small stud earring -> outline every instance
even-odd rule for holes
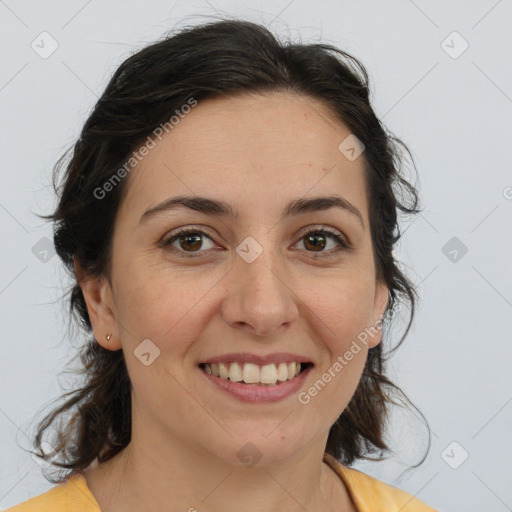
[[[110,340],[112,336],[112,333],[109,333],[106,337],[107,341],[111,341]]]

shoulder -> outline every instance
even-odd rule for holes
[[[336,472],[344,482],[349,492],[357,507],[359,512],[395,512],[399,510],[402,512],[439,512],[412,495],[396,487],[390,485],[367,474],[355,469],[347,467],[330,455],[326,453],[324,459]]]
[[[87,487],[86,480],[80,473],[67,478],[61,483],[55,486],[48,491],[12,507],[5,510],[5,512],[39,512],[43,511],[62,512],[69,512],[71,509],[74,512],[100,512],[100,508]]]

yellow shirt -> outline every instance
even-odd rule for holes
[[[346,467],[329,454],[324,453],[324,461],[340,476],[357,508],[358,512],[438,512],[413,496],[395,487],[389,485],[355,469]],[[46,492],[8,509],[6,512],[101,512],[100,508],[88,487],[85,478],[80,474],[68,477],[65,481]]]

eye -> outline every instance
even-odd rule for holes
[[[211,242],[211,238],[204,232],[198,229],[188,228],[179,231],[168,239],[167,241],[163,242],[163,246],[165,247],[169,246],[179,252],[190,253],[182,255],[185,257],[196,257],[201,255],[200,253],[205,251],[197,251],[203,244],[201,241],[201,237],[207,237]],[[172,245],[176,240],[181,247],[177,248]]]
[[[334,255],[343,250],[349,250],[351,247],[349,243],[338,231],[328,227],[329,226],[321,226],[321,227],[309,230],[302,235],[301,239],[305,247],[313,247],[314,250],[309,252],[319,253],[318,255],[314,255],[315,258],[322,257],[329,257]],[[324,251],[329,238],[334,241],[337,246],[334,250]]]
[[[319,253],[312,256],[316,258],[323,257],[328,257],[343,250],[349,250],[351,247],[349,243],[338,231],[326,226],[322,226],[303,233],[301,239],[303,242],[307,252]],[[204,246],[200,238],[205,237],[213,243],[213,240],[203,230],[192,228],[186,228],[179,231],[162,243],[162,246],[171,248],[175,252],[179,253],[180,257],[197,257],[206,251],[198,250]],[[328,245],[327,240],[332,239],[338,247],[333,250],[326,251],[322,250]],[[174,246],[176,241],[180,247]],[[313,250],[308,250],[308,247],[313,248]]]

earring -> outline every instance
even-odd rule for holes
[[[110,340],[112,336],[112,333],[109,333],[106,337],[107,341],[111,341]]]

